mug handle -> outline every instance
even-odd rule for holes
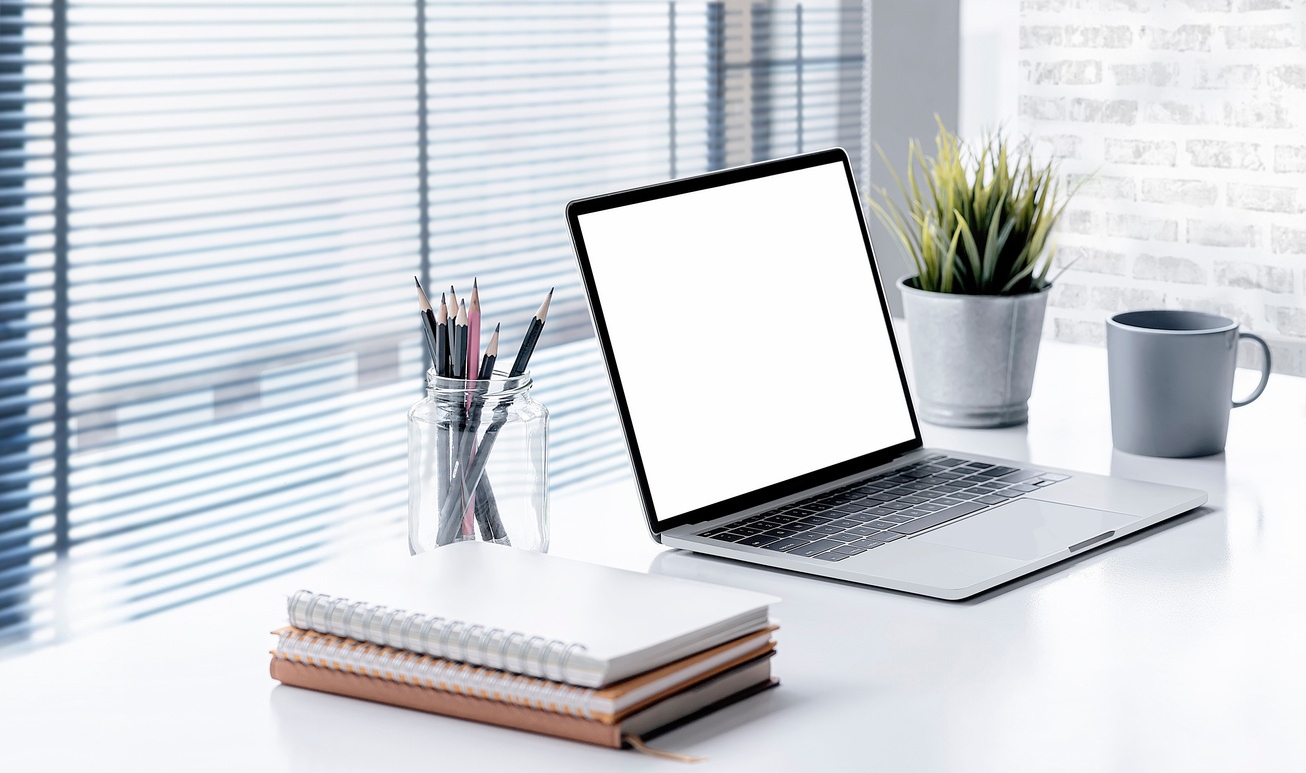
[[[1232,407],[1236,408],[1248,405],[1259,397],[1266,387],[1271,370],[1271,356],[1270,349],[1265,340],[1255,334],[1244,332],[1238,332],[1239,339],[1249,339],[1258,344],[1263,349],[1264,361],[1260,381],[1250,396],[1241,401],[1233,401]]]

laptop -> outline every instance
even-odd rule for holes
[[[787,570],[949,600],[963,599],[1200,506],[1208,499],[1205,492],[924,447],[848,157],[836,148],[574,201],[567,205],[568,223],[648,526],[654,539],[668,546]]]

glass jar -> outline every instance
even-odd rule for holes
[[[408,412],[409,542],[411,554],[424,552],[452,542],[478,539],[546,553],[549,540],[547,475],[548,409],[530,396],[532,381],[529,372],[513,378],[497,370],[489,380],[468,380],[439,377],[432,368],[427,374],[427,395]]]

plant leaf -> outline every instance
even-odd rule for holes
[[[993,207],[992,214],[988,225],[982,261],[982,282],[986,287],[991,284],[993,280],[998,258],[997,239],[1000,215],[1003,214],[1003,202],[999,201],[997,206]]]
[[[940,286],[940,291],[951,294],[952,290],[956,263],[956,253],[961,230],[960,225],[953,235],[947,252],[943,261],[943,271]]]
[[[980,261],[980,253],[968,224],[958,213],[958,227],[961,231],[965,248],[968,254],[969,263],[974,276],[977,281],[982,281],[982,273]]]

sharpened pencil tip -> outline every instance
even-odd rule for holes
[[[418,281],[416,289],[419,297],[419,308],[424,312],[432,310],[430,303],[419,282]]]
[[[545,320],[551,300],[553,292],[553,288],[552,287],[549,293],[534,317],[538,318],[542,323]]]

